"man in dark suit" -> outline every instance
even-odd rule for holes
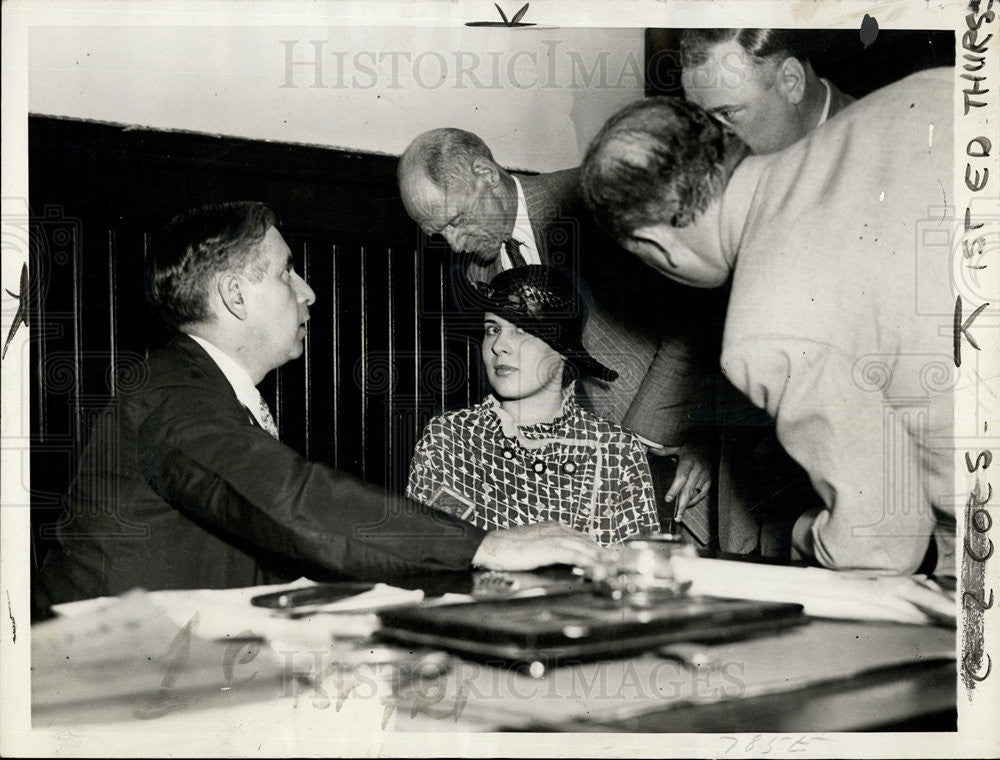
[[[597,360],[619,372],[619,379],[612,383],[587,378],[583,384],[590,407],[598,415],[631,429],[653,453],[678,455],[678,468],[665,497],[687,507],[705,499],[712,477],[702,450],[691,440],[702,389],[700,367],[690,329],[678,322],[692,313],[677,304],[686,297],[683,287],[667,293],[625,257],[609,265],[613,257],[600,254],[602,247],[615,245],[593,223],[580,195],[578,170],[573,169],[538,175],[513,174],[498,166],[486,144],[476,135],[459,129],[441,128],[418,135],[401,157],[398,173],[401,194],[408,214],[429,235],[442,234],[459,261],[469,283],[488,282],[501,271],[525,264],[541,264],[566,268],[587,300],[590,314],[584,330],[584,345]],[[677,320],[664,320],[663,305],[672,301]],[[456,283],[460,303],[465,281]]]
[[[471,564],[497,569],[523,569],[560,562],[587,564],[599,555],[596,545],[569,529],[550,524],[487,534],[466,523],[385,492],[322,464],[309,462],[280,442],[268,407],[255,386],[272,370],[301,355],[314,293],[294,269],[291,252],[276,228],[273,211],[258,203],[231,203],[197,209],[175,219],[150,258],[149,295],[159,315],[179,332],[174,341],[136,370],[146,379],[136,391],[120,397],[98,422],[71,489],[57,544],[40,575],[38,605],[119,593],[138,586],[147,589],[240,587],[296,576],[302,572],[379,579],[420,571],[465,569]]]

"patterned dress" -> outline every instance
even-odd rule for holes
[[[650,473],[643,449],[634,435],[618,425],[599,418],[584,409],[567,392],[560,416],[553,421],[517,427],[492,394],[475,406],[436,417],[430,421],[412,457],[407,496],[453,514],[488,530],[555,520],[593,536],[606,546],[636,534],[660,531]]]

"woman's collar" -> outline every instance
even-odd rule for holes
[[[494,394],[490,393],[483,402],[492,410],[500,422],[504,435],[508,437],[515,437],[519,429],[541,426],[557,426],[573,413],[577,405],[575,399],[575,383],[571,383],[562,389],[562,399],[560,411],[552,420],[518,426],[511,415],[505,410]]]

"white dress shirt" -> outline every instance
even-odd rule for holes
[[[516,177],[512,177],[517,190],[517,209],[514,228],[510,236],[521,243],[519,251],[528,265],[538,265],[542,263],[539,254],[528,214],[525,197],[520,184]],[[512,265],[503,243],[500,243],[500,259],[501,267],[505,270],[512,268]]]
[[[243,367],[221,349],[210,342],[198,336],[189,334],[189,336],[205,350],[221,370],[232,387],[238,399],[250,412],[261,427],[267,429],[260,415],[260,408],[261,396],[249,375]]]

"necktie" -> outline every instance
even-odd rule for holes
[[[263,396],[259,396],[259,419],[264,430],[268,432],[274,439],[279,439],[278,429],[268,406]]]
[[[513,238],[507,238],[502,242],[511,264],[511,268],[514,268],[526,266],[526,261],[518,249],[523,243]]]

